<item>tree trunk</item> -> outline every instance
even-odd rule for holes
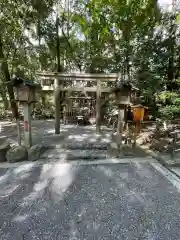
[[[0,38],[0,52],[1,66],[1,70],[4,76],[5,82],[9,82],[10,80],[10,75],[8,67],[8,64],[4,56],[3,49],[3,45],[1,35]],[[7,90],[9,97],[13,117],[17,119],[19,115],[18,112],[18,108],[14,98],[14,94],[13,87],[11,84],[7,84]]]
[[[171,18],[171,24],[169,32],[169,42],[168,46],[169,54],[168,66],[167,73],[168,77],[167,90],[172,91],[173,89],[173,82],[175,74],[174,73],[174,59],[175,61],[174,56],[175,52],[176,38],[175,33],[176,35],[176,26],[174,22],[175,20],[175,18],[174,13]]]
[[[176,69],[175,79],[176,79],[180,78],[180,56],[179,54],[178,63]],[[180,53],[180,49],[179,47],[179,51]]]
[[[63,92],[59,92],[61,91],[58,89],[60,85],[60,83],[58,79],[55,79],[55,85],[54,83],[55,89],[54,93],[55,107],[55,134],[60,134],[60,113],[61,103],[63,96]],[[59,30],[59,18],[57,15],[56,22],[56,50],[57,68],[57,72],[62,72],[62,68],[60,60],[60,47]]]
[[[130,51],[129,38],[126,38],[125,41],[126,46],[125,51],[125,59],[124,66],[125,76],[126,74],[129,81],[130,79]]]
[[[124,113],[123,109],[119,107],[118,117],[117,128],[117,142],[119,148],[122,144],[122,141],[123,127]]]
[[[59,31],[59,19],[57,16],[56,23],[56,50],[57,64],[57,72],[61,72],[62,68],[61,70],[60,57],[60,46]]]
[[[45,108],[46,108],[46,95],[43,91],[41,95],[42,106]]]

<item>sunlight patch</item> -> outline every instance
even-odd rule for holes
[[[18,184],[11,185],[13,184],[9,185],[9,187],[7,187],[7,188],[0,191],[0,194],[4,195],[2,196],[0,197],[5,197],[13,194],[15,190],[16,191],[20,185]]]
[[[61,199],[63,195],[71,185],[74,179],[75,175],[74,168],[71,167],[71,164],[65,164],[67,165],[56,166],[53,168],[51,172],[51,176],[56,176],[53,180],[51,186],[52,197],[53,195],[55,199],[56,197],[57,199],[57,200]]]
[[[31,204],[36,200],[41,197],[42,197],[43,194],[42,193],[44,192],[40,191],[38,192],[33,192],[31,193],[27,196],[23,198],[23,201],[20,205],[24,207],[25,206],[27,206]]]
[[[35,163],[28,163],[23,165],[22,165],[14,169],[14,173],[17,174],[24,172],[29,171],[37,164]]]
[[[36,192],[44,190],[48,185],[48,181],[46,180],[39,182],[34,185],[34,191],[36,191]]]
[[[81,135],[71,135],[67,138],[70,139],[75,139],[80,141],[84,141],[82,140],[86,139],[86,137]]]
[[[104,174],[109,177],[113,177],[113,173],[109,168],[102,166],[101,166],[98,168],[102,171],[103,171]]]
[[[24,222],[28,217],[28,215],[26,214],[22,215],[19,215],[13,218],[13,221],[20,222]]]
[[[8,172],[7,172],[2,176],[0,176],[0,183],[3,183],[7,180],[11,173],[10,172],[9,170]]]

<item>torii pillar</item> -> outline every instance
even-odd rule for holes
[[[60,81],[59,79],[55,79],[54,82],[54,95],[55,111],[55,134],[60,134],[60,86],[59,81]]]
[[[101,126],[101,81],[99,80],[97,80],[97,84],[96,99],[96,133],[99,134],[100,134],[101,129],[100,124]]]

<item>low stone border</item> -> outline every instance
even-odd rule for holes
[[[49,150],[52,149],[61,149],[62,148],[62,144],[49,144],[43,143],[42,146],[43,144],[44,148],[48,150],[49,148]]]
[[[151,150],[146,146],[138,145],[137,143],[137,146],[143,150],[145,151],[143,152],[147,152],[146,153],[154,158],[160,162],[163,166],[167,166],[167,164],[161,156],[158,156],[160,155]]]
[[[42,145],[43,145],[45,149],[63,149],[70,148],[72,150],[78,150],[79,148],[79,147],[84,150],[91,150],[91,147],[93,147],[93,149],[100,150],[107,150],[107,146],[104,146],[107,144],[103,143],[101,144],[91,143],[87,143],[79,144],[75,143],[74,145],[74,143],[70,144],[72,143],[53,144],[42,143]]]
[[[32,162],[28,161],[16,162],[12,163],[6,162],[0,163],[0,168],[13,168],[18,167],[23,165],[27,166],[36,167],[44,165],[64,166],[68,165],[73,166],[86,166],[90,165],[91,166],[102,165],[121,164],[127,164],[141,163],[156,163],[157,161],[151,157],[147,157],[145,161],[144,158],[132,158],[134,159],[123,158],[121,159],[113,158],[91,161],[80,161],[82,160],[65,162],[57,161],[48,161],[50,160],[44,161],[44,159],[40,159],[36,161]]]
[[[162,165],[170,167],[180,167],[180,161],[179,163],[173,162],[175,163],[168,163],[165,159],[165,157],[168,157],[168,155],[163,155],[160,153],[155,152],[151,150],[146,146],[139,145],[137,146],[146,152],[146,153],[150,155],[161,163]],[[170,158],[171,158],[170,154],[169,157]]]
[[[177,177],[179,178],[177,179],[180,179],[180,175],[179,175],[170,168],[177,166],[176,164],[167,164],[165,160],[158,154],[151,150],[146,146],[138,146],[142,149],[153,158],[155,159],[166,169]]]
[[[7,161],[13,163],[11,162],[15,162],[27,160],[31,162],[39,160],[49,161],[52,160],[52,161],[61,160],[66,159],[66,156],[69,161],[69,162],[78,160],[78,159],[82,161],[96,161],[99,159],[103,159],[106,161],[110,158],[122,159],[127,158],[131,158],[135,159],[137,157],[142,157],[144,156],[133,154],[131,153],[133,152],[124,152],[124,148],[128,147],[130,145],[124,145],[123,144],[122,149],[119,150],[116,143],[107,144],[107,148],[102,143],[103,148],[101,149],[101,144],[98,146],[94,146],[100,148],[100,149],[93,148],[93,143],[91,144],[90,142],[90,147],[92,144],[92,149],[86,148],[86,145],[88,145],[88,143],[84,145],[82,142],[82,148],[83,149],[79,149],[78,146],[81,146],[77,144],[77,149],[68,149],[68,146],[71,146],[71,143],[63,144],[50,144],[43,142],[41,144],[37,144],[28,149],[24,149],[26,148],[22,146],[13,146],[11,149],[7,154]],[[153,152],[149,150],[146,154],[151,156]],[[156,155],[153,155],[152,157],[156,158]],[[75,155],[73,154],[74,150],[78,151],[75,151]],[[138,146],[136,146],[141,149],[143,148]],[[161,160],[161,157],[160,159],[157,160]],[[165,163],[162,164],[165,165]]]

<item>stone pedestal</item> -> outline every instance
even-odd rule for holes
[[[6,154],[9,149],[10,151],[10,145],[7,143],[3,143],[5,144],[0,145],[0,162],[4,162],[7,161]]]

